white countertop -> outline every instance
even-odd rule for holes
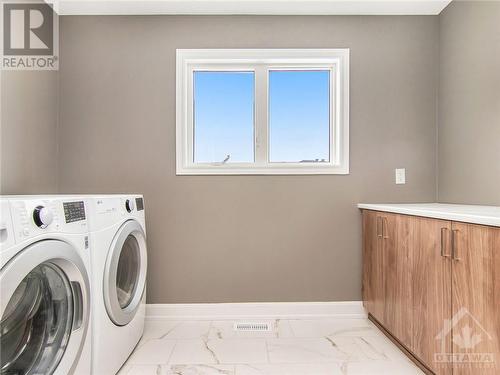
[[[419,204],[358,204],[358,208],[372,210],[426,217],[456,221],[500,227],[500,207],[495,206],[462,205],[456,204],[424,203]]]

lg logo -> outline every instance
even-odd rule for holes
[[[51,7],[47,4],[13,3],[4,4],[4,55],[53,55],[53,12]]]

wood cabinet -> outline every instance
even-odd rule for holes
[[[383,322],[386,327],[397,336],[402,343],[410,346],[412,337],[412,320],[407,318],[412,315],[412,291],[410,273],[412,259],[411,254],[413,241],[415,220],[400,215],[392,214],[383,214],[382,219],[384,249],[383,247],[385,286],[385,301]]]
[[[453,368],[453,374],[466,375],[476,374],[487,375],[500,374],[500,228],[453,222],[452,226],[453,230],[452,269],[452,313],[456,323],[453,327],[453,351],[458,354],[457,358],[460,362]],[[478,365],[477,360],[484,365],[478,373]],[[487,363],[490,358],[493,363]]]
[[[411,246],[414,233],[414,220],[395,214],[371,211],[365,211],[363,218],[364,247],[363,278],[363,298],[365,307],[375,319],[396,334],[404,344],[411,345],[412,322],[408,319],[412,312],[412,293],[410,273],[411,265]],[[390,268],[391,272],[387,272]]]
[[[500,374],[500,228],[382,212],[363,210],[363,298],[366,311],[429,372],[441,375]]]
[[[413,296],[412,303],[413,311],[411,316],[413,323],[411,351],[436,374],[451,374],[451,367],[449,362],[440,360],[448,357],[438,358],[438,363],[435,359],[436,353],[451,354],[451,335],[445,335],[442,340],[436,340],[436,336],[442,331],[445,320],[451,318],[451,279],[450,244],[451,222],[417,217],[416,232],[412,258],[413,266],[411,272]]]

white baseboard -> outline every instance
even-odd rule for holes
[[[146,308],[146,320],[221,320],[246,319],[306,319],[329,318],[366,318],[367,316],[361,301],[341,301],[337,302],[290,302],[268,303],[211,303],[189,304],[148,304]]]

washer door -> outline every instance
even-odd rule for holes
[[[90,307],[89,302],[89,281],[83,262],[74,248],[65,242],[57,240],[44,240],[27,247],[9,262],[0,273],[0,283],[2,287],[2,298],[0,302],[0,365],[2,374],[70,374],[78,362],[87,332]]]
[[[112,242],[111,246],[106,262],[104,277],[103,291],[106,308],[110,319],[117,325],[122,326],[127,324],[134,318],[136,313],[140,306],[142,297],[146,282],[147,254],[145,234],[140,224],[134,220],[129,220],[123,224],[117,232]]]

